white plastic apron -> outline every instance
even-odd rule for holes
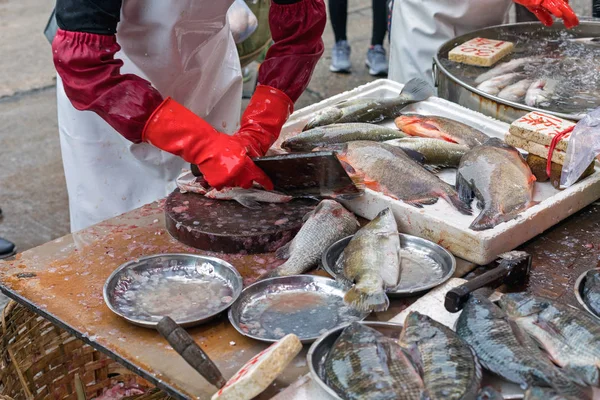
[[[501,24],[506,21],[512,0],[394,0],[391,29],[391,44],[389,78],[400,83],[404,83],[413,78],[418,77],[426,80],[433,85],[432,70],[433,58],[442,44],[455,37],[472,31],[490,26]]]
[[[233,133],[238,126],[241,103],[242,81],[238,55],[226,18],[227,11],[233,0],[179,0],[175,1],[155,0],[124,0],[117,38],[123,50],[115,56],[125,61],[121,73],[132,73],[149,80],[164,97],[171,96],[222,132]],[[185,164],[183,160],[147,144],[133,144],[124,138],[93,112],[76,110],[67,98],[60,77],[57,81],[58,117],[62,154],[68,190],[72,233],[166,196],[175,188],[175,179]]]

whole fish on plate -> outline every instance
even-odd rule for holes
[[[548,78],[543,78],[534,81],[530,86],[527,91],[525,95],[525,104],[532,107],[539,105],[543,105],[550,102],[552,96],[556,90],[558,83],[556,80]]]
[[[499,64],[493,68],[484,73],[480,75],[475,79],[475,83],[480,84],[493,78],[510,73],[519,71],[528,65],[535,65],[540,63],[544,61],[542,57],[537,56],[535,57],[526,57],[512,60]]]
[[[382,141],[399,138],[406,137],[406,134],[396,129],[393,129],[378,125],[366,123],[349,123],[339,124],[337,123],[321,127],[318,127],[302,132],[297,135],[286,140],[282,143],[281,147],[289,151],[311,151],[316,148],[334,144],[344,143],[359,140]]]
[[[520,73],[508,73],[508,74],[497,76],[483,82],[476,87],[482,91],[491,95],[498,95],[501,90],[519,80],[525,77]]]
[[[526,94],[528,89],[532,84],[534,80],[528,79],[524,79],[517,82],[506,87],[499,92],[497,96],[502,99],[514,102],[518,102],[522,100]]]
[[[398,96],[394,98],[378,99],[371,99],[367,98],[344,101],[325,109],[319,113],[310,121],[306,125],[303,130],[307,130],[326,125],[337,123],[364,122],[369,123],[374,123],[379,122],[387,118],[393,118],[405,107],[410,104],[425,100],[433,95],[433,90],[427,82],[418,78],[414,78],[407,82]]]
[[[577,396],[581,399],[591,399],[592,391],[573,382],[543,355],[535,343],[516,323],[512,322],[503,310],[491,302],[487,297],[475,293],[470,296],[457,321],[456,331],[460,337],[468,343],[475,351],[480,363],[483,367],[507,380],[518,384],[525,388],[532,386],[552,387],[562,394]]]
[[[469,227],[474,230],[479,231],[492,228],[499,224],[516,218],[518,214],[535,204],[533,200],[533,192],[535,177],[527,164],[517,149],[496,138],[492,138],[483,145],[475,147],[462,158],[457,173],[457,188],[461,200],[470,203],[475,195],[482,211]]]
[[[325,383],[337,393],[339,397],[345,400],[422,400],[426,398],[422,379],[409,358],[398,343],[392,339],[371,328],[355,322],[345,328],[332,347],[327,356],[323,367],[323,371]]]
[[[386,310],[389,305],[389,300],[385,292],[386,288],[393,288],[398,285],[401,273],[400,268],[400,240],[396,220],[390,208],[385,208],[375,218],[356,233],[344,250],[338,262],[343,266],[343,282],[355,285],[344,295],[344,302],[361,311],[374,311],[378,312]]]
[[[395,119],[396,126],[408,135],[427,138],[440,139],[448,142],[455,143],[472,147],[482,144],[490,138],[479,130],[468,125],[448,118],[437,116],[428,116],[416,114],[403,114]]]
[[[390,140],[383,143],[399,147],[404,150],[412,150],[424,156],[423,162],[426,164],[442,167],[457,167],[463,155],[470,150],[468,146],[435,139],[425,138],[403,138]]]
[[[418,312],[412,312],[406,317],[400,339],[400,345],[404,347],[422,371],[423,380],[430,400],[474,400],[479,390],[482,375],[481,369],[474,353],[471,349],[457,334],[447,327]]]
[[[420,164],[407,155],[402,149],[382,143],[366,141],[347,142],[338,152],[338,158],[347,163],[360,173],[364,174],[364,178],[372,182],[365,181],[366,185],[385,194],[396,198],[416,207],[433,204],[441,197],[463,214],[469,215],[471,211],[469,207],[459,199],[457,194],[453,187],[449,185],[427,170]]]
[[[204,197],[220,200],[234,200],[236,201],[245,207],[252,209],[260,208],[260,203],[285,203],[291,201],[293,197],[281,193],[251,188],[245,189],[236,187],[219,190],[213,189],[206,193]]]
[[[596,269],[586,272],[586,280],[582,291],[583,299],[586,304],[596,315],[596,316],[600,317],[600,270]]]
[[[347,210],[340,204],[333,200],[322,200],[316,208],[305,216],[303,225],[292,241],[283,246],[276,251],[276,257],[288,260],[276,269],[262,276],[261,279],[279,276],[297,275],[306,272],[317,264],[322,254],[330,245],[343,238],[353,234],[358,230],[359,224],[354,214]]]
[[[555,363],[565,369],[573,372],[584,384],[597,386],[600,382],[600,322],[586,312],[545,298],[534,296],[524,293],[504,294],[498,303],[510,318],[515,320],[548,354]]]

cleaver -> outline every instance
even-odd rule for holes
[[[319,151],[305,153],[295,153],[253,158],[254,163],[263,170],[273,183],[276,190],[295,197],[329,197],[345,199],[349,199],[363,195],[364,189],[356,185],[333,151]],[[202,176],[196,165],[191,165],[192,173],[196,176]]]

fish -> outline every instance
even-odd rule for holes
[[[461,201],[453,187],[443,181],[409,156],[402,149],[386,144],[367,141],[348,142],[336,151],[338,157],[364,176],[366,186],[418,208],[435,203],[440,197],[456,208],[460,212],[469,216],[471,212],[470,207]]]
[[[490,386],[486,386],[481,389],[478,394],[476,400],[504,400],[504,397],[496,390]]]
[[[282,143],[281,147],[289,151],[297,152],[310,151],[319,147],[326,147],[327,145],[343,143],[359,140],[384,141],[398,138],[407,137],[407,135],[401,131],[383,126],[367,123],[338,123],[315,128],[302,132],[295,136],[286,140]]]
[[[562,395],[557,393],[554,389],[538,387],[530,387],[525,393],[523,400],[578,400],[575,397]]]
[[[360,311],[385,311],[389,305],[389,300],[385,292],[386,288],[393,288],[398,285],[401,273],[400,268],[400,240],[396,220],[390,208],[385,208],[375,218],[357,232],[344,250],[338,262],[342,265],[343,277],[338,278],[345,284],[355,284],[344,296],[345,303]]]
[[[530,86],[527,91],[525,95],[525,104],[532,107],[546,103],[550,101],[552,96],[556,90],[558,83],[556,80],[548,78],[543,78],[534,81]]]
[[[475,399],[479,389],[482,377],[481,368],[473,351],[457,334],[447,327],[418,312],[410,312],[406,317],[399,341],[419,367],[430,400],[471,400]]]
[[[457,334],[474,349],[479,361],[483,367],[509,381],[518,384],[524,389],[532,386],[551,387],[563,394],[577,396],[581,399],[591,399],[592,393],[590,388],[583,387],[573,382],[543,355],[535,343],[517,324],[513,322],[503,310],[491,302],[488,298],[477,293],[472,293],[457,321],[456,328]]]
[[[521,101],[524,97],[526,95],[527,91],[534,81],[530,79],[523,79],[506,87],[499,92],[497,96],[502,99],[510,101],[517,102]]]
[[[525,76],[520,73],[508,73],[508,74],[497,76],[491,79],[485,81],[478,85],[476,88],[488,94],[493,95],[498,95],[502,89],[521,79]]]
[[[600,270],[596,269],[587,272],[585,282],[582,293],[584,302],[596,315],[596,316],[600,317]]]
[[[460,199],[469,205],[475,195],[482,211],[470,225],[470,229],[477,231],[490,229],[503,222],[509,221],[517,217],[519,213],[536,204],[533,200],[533,193],[535,178],[529,167],[517,149],[496,138],[492,138],[483,145],[475,147],[462,157],[457,173],[456,184]]]
[[[213,189],[206,193],[205,197],[218,200],[234,200],[243,206],[250,209],[256,209],[261,207],[259,203],[286,203],[292,200],[293,197],[282,193],[251,188],[247,189],[236,187],[233,187],[220,190]]]
[[[515,59],[499,64],[493,68],[482,74],[478,76],[475,80],[475,84],[480,84],[493,78],[510,73],[522,70],[525,66],[538,64],[544,61],[542,57],[525,57],[523,58]]]
[[[336,340],[326,357],[323,369],[325,383],[337,393],[343,400],[421,400],[427,398],[423,382],[410,358],[396,341],[365,325],[355,322],[343,330],[341,334]]]
[[[413,136],[438,139],[471,147],[482,144],[490,138],[481,131],[466,124],[447,118],[439,116],[428,116],[416,114],[404,114],[395,119],[396,126],[409,135]]]
[[[577,381],[583,384],[596,386],[600,384],[600,321],[580,310],[546,298],[531,295],[524,293],[512,293],[503,295],[498,303],[511,319],[515,320],[520,327],[531,336],[556,364],[571,372],[577,377]]]
[[[387,118],[394,118],[405,106],[418,102],[426,100],[433,95],[433,89],[427,82],[419,78],[413,78],[407,82],[398,96],[394,98],[380,99],[375,99],[371,98],[347,100],[334,105],[323,110],[307,123],[303,130],[305,131],[318,127],[338,123],[346,123],[357,122],[374,123],[382,121]]]
[[[458,167],[460,160],[464,154],[470,150],[468,146],[435,139],[423,138],[403,138],[399,139],[390,140],[383,142],[386,144],[399,147],[404,150],[410,150],[415,151],[423,156],[423,163],[430,165],[442,167]]]
[[[287,260],[282,265],[258,279],[263,279],[280,276],[286,276],[302,274],[315,266],[323,253],[329,246],[339,240],[355,233],[359,228],[359,223],[354,214],[346,209],[340,204],[333,200],[326,199],[321,201],[316,208],[305,216],[303,225],[292,241],[276,250],[276,257]]]

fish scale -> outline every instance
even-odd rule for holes
[[[583,290],[583,299],[590,309],[596,313],[596,316],[600,318],[600,270],[590,270],[586,275],[586,281]]]

